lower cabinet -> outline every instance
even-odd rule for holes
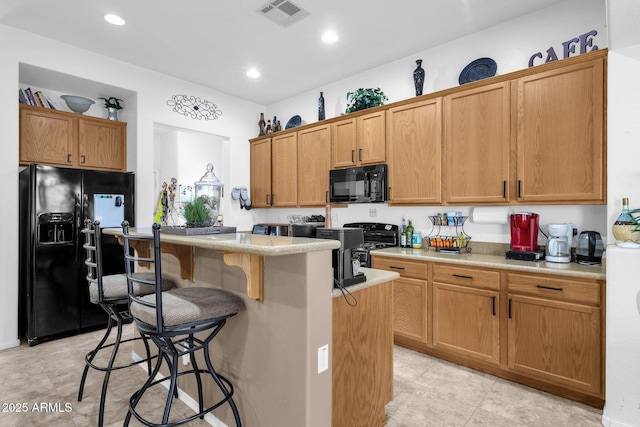
[[[500,276],[498,272],[482,270],[467,269],[436,265],[434,269],[433,298],[433,347],[468,357],[499,365],[500,361],[500,318],[499,314],[500,300]]]
[[[393,282],[394,343],[407,347],[593,406],[601,409],[604,404],[604,281],[549,274],[517,273],[497,268],[479,268],[422,260],[374,255],[372,267],[399,272],[401,277]]]

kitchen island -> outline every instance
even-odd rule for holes
[[[339,246],[339,241],[329,240],[257,235],[242,233],[210,235],[183,236],[161,233],[163,273],[173,278],[180,287],[201,286],[225,289],[243,298],[246,309],[230,320],[213,342],[212,353],[217,370],[234,384],[236,400],[244,426],[325,426],[332,425],[332,389],[334,338],[333,306],[339,298],[333,298],[333,272],[331,264],[331,251]],[[387,289],[383,285],[396,277],[396,273],[381,272],[362,290]],[[187,395],[195,396],[195,379],[180,378],[178,385]],[[224,404],[214,412],[215,416],[229,425],[233,425],[233,416]],[[209,385],[205,387],[205,399],[213,401],[216,387]],[[104,233],[120,236],[122,230],[108,229]],[[392,351],[391,338],[384,348],[377,353]],[[150,229],[131,229],[131,233],[150,233]],[[391,313],[391,301],[387,299],[381,302]],[[321,354],[324,346],[328,348],[326,361]],[[360,359],[349,363],[362,363]]]

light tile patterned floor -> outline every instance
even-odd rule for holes
[[[386,408],[389,427],[462,426],[466,427],[573,426],[601,426],[601,411],[533,389],[399,347],[395,347],[395,368],[394,399]],[[29,347],[25,345],[0,352],[0,427],[83,427],[96,425],[102,376],[95,371],[89,373],[82,402],[76,400],[85,355],[100,339],[102,332],[98,331]],[[113,372],[108,393],[105,426],[110,427],[120,426],[128,407],[128,398],[147,377],[140,367]],[[158,396],[143,403],[147,411],[159,412],[164,398],[158,389]],[[175,416],[193,413],[183,402],[175,402],[173,411]],[[205,421],[196,420],[188,426],[210,426]],[[124,359],[130,355],[130,346],[120,353]],[[131,336],[134,325],[127,325],[127,335]],[[131,426],[142,425],[132,420]],[[276,426],[246,426],[251,427],[280,427]]]

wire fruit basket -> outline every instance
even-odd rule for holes
[[[464,216],[456,216],[451,220],[443,222],[441,216],[428,216],[432,223],[432,229],[428,236],[424,237],[423,242],[423,248],[426,252],[431,249],[442,252],[455,253],[469,252],[472,250],[468,245],[471,238],[464,230],[463,226],[468,217]]]

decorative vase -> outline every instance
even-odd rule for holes
[[[107,117],[109,120],[118,121],[118,114],[117,116],[118,109],[113,107],[107,107],[108,113],[108,117]]]
[[[416,60],[417,68],[414,70],[413,75],[414,84],[415,86],[416,96],[422,95],[424,81],[425,75],[425,70],[421,67],[422,61],[421,59]]]
[[[320,121],[325,120],[325,105],[324,101],[323,92],[320,92],[320,96],[318,102],[318,120]]]
[[[258,123],[259,129],[259,136],[262,136],[266,134],[266,124],[264,118],[264,113],[260,113],[260,119]]]

